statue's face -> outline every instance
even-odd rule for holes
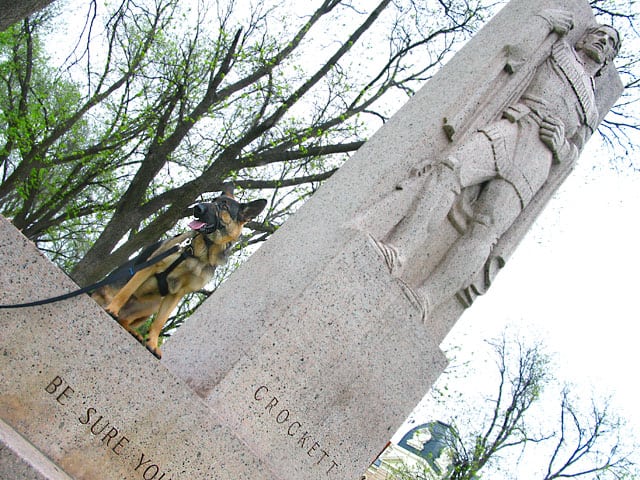
[[[617,31],[610,27],[602,26],[594,30],[587,32],[582,39],[581,48],[589,58],[603,65],[607,62],[612,60],[616,56],[619,39]]]

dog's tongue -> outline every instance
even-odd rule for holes
[[[207,223],[197,220],[193,220],[187,225],[194,230],[198,230],[205,226],[206,224]]]

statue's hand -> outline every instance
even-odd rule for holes
[[[552,116],[547,116],[541,121],[539,135],[541,140],[551,151],[554,155],[554,158],[559,161],[562,161],[566,153],[566,149],[570,149],[566,136],[564,123],[559,118]]]
[[[568,31],[572,29],[574,25],[572,13],[561,9],[545,9],[539,15],[546,20],[549,24],[552,32],[554,32],[561,36],[565,35]]]

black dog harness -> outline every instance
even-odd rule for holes
[[[189,242],[182,251],[177,259],[168,266],[166,270],[155,274],[155,276],[158,286],[158,291],[162,297],[166,296],[169,292],[169,288],[167,278],[169,274],[185,260],[190,257],[194,257],[194,251],[190,240]],[[206,239],[206,235],[202,237]]]
[[[170,293],[167,278],[170,273],[189,257],[196,258],[192,244],[192,239],[187,239],[189,240],[184,242],[181,246],[182,250],[179,257],[173,262],[164,271],[154,274],[158,284],[158,289],[161,296],[163,297]],[[208,251],[213,244],[213,241],[209,239],[206,234],[201,234]]]

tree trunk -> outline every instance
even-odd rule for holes
[[[19,1],[11,0],[0,0],[0,31],[4,31],[11,25],[18,22],[26,17],[50,4],[54,0],[23,0]]]

